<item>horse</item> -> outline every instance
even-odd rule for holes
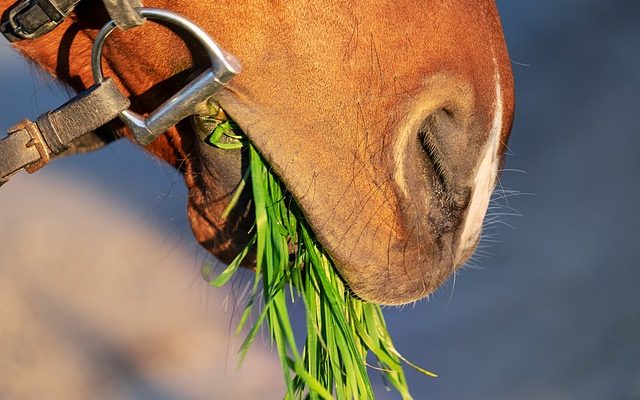
[[[431,294],[472,255],[481,235],[483,219],[502,164],[514,114],[514,83],[498,11],[494,0],[383,0],[261,1],[257,0],[183,1],[149,0],[144,6],[170,9],[193,20],[242,61],[244,71],[214,96],[217,105],[237,123],[282,180],[351,291],[364,300],[392,306],[412,302]],[[182,122],[148,145],[145,150],[176,168],[183,176],[189,192],[187,212],[195,239],[222,261],[229,262],[247,242],[251,225],[251,196],[245,191],[237,208],[226,218],[221,216],[247,168],[247,156],[241,151],[220,150],[206,144],[190,123]],[[180,32],[159,24],[149,24],[111,35],[104,51],[104,70],[130,98],[133,110],[143,113],[152,110],[196,72],[206,56],[201,48],[180,39]],[[40,38],[14,44],[23,55],[76,91],[93,85],[89,59],[94,37],[109,17],[99,1],[86,0],[56,29]],[[118,138],[132,135],[120,122],[109,125]],[[6,13],[15,0],[0,0],[0,10]]]

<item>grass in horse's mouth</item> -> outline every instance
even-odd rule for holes
[[[255,246],[256,270],[250,297],[235,332],[240,333],[246,325],[254,305],[262,298],[264,305],[255,323],[249,329],[240,350],[242,361],[265,321],[272,341],[276,345],[287,388],[285,399],[368,399],[375,398],[367,368],[380,372],[386,382],[396,388],[404,399],[412,399],[402,367],[403,362],[430,376],[435,375],[410,363],[397,352],[388,333],[380,307],[353,297],[337,273],[332,261],[317,241],[295,202],[258,152],[231,120],[219,122],[207,140],[212,145],[225,149],[242,149],[249,153],[249,168],[225,213],[229,213],[247,184],[251,184],[255,211],[255,223],[252,237],[247,245],[218,277],[210,281],[211,285],[218,287],[226,284],[237,271],[243,259]],[[289,318],[287,295],[291,302],[301,301],[306,312],[306,325],[307,335],[301,354]],[[371,353],[377,362],[377,366],[367,364],[367,356]]]

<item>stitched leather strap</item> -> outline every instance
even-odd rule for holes
[[[0,32],[11,42],[36,38],[50,31],[56,27],[67,18],[75,6],[81,0],[23,0],[12,8],[8,15],[7,20],[0,25]]]
[[[66,150],[73,141],[79,137],[94,130],[110,121],[129,106],[129,101],[120,91],[113,80],[105,80],[101,85],[95,86],[77,96],[56,110],[41,115],[36,122],[39,129],[53,154],[59,154]]]
[[[22,0],[11,9],[6,20],[0,26],[0,32],[11,42],[16,42],[25,39],[34,39],[51,31],[67,18],[73,9],[81,0]],[[145,20],[135,9],[143,6],[141,0],[103,0],[104,5],[111,17],[119,28],[124,30],[142,25]]]
[[[14,174],[23,168],[31,174],[48,163],[50,157],[59,155],[69,148],[80,137],[104,125],[113,119],[122,111],[128,108],[130,104],[129,100],[121,93],[112,79],[106,79],[103,83],[87,90],[56,110],[41,115],[35,123],[28,120],[23,121],[9,130],[9,135],[0,142],[0,186],[4,183]]]

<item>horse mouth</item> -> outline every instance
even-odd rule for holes
[[[449,165],[443,151],[434,141],[426,123],[407,143],[401,161],[404,167],[404,187],[392,178],[381,183],[382,189],[374,187],[368,192],[339,176],[334,179],[329,170],[318,171],[313,163],[278,169],[287,153],[278,153],[279,147],[259,142],[254,143],[267,160],[275,160],[271,165],[300,209],[319,242],[335,263],[338,272],[352,292],[361,299],[380,304],[392,305],[403,304],[423,298],[436,290],[473,253],[479,234],[461,240],[473,197],[473,191],[468,179],[460,179]],[[201,167],[190,185],[189,216],[194,234],[201,244],[223,262],[230,262],[248,242],[254,220],[250,184],[244,191],[234,211],[225,219],[220,217],[248,165],[245,152],[217,149],[205,143],[203,134],[199,133],[196,154]],[[245,266],[252,268],[254,260],[249,257]],[[374,185],[374,181],[366,180],[358,183]]]

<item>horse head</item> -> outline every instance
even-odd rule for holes
[[[494,0],[308,1],[148,1],[144,5],[169,9],[191,18],[243,62],[244,71],[214,97],[218,105],[240,126],[284,182],[352,291],[363,299],[389,305],[410,302],[430,294],[470,257],[481,235],[482,223],[498,174],[512,122],[514,106],[512,72]],[[196,239],[220,259],[229,261],[248,239],[251,196],[243,195],[239,209],[227,219],[220,217],[246,168],[246,156],[240,151],[222,150],[206,145],[189,123],[181,123],[146,148],[181,171],[189,190],[188,214]],[[104,55],[105,74],[114,78],[131,97],[134,110],[148,112],[181,86],[205,57],[197,46],[184,45],[179,33],[160,25],[149,24],[110,36]],[[17,44],[18,50],[77,90],[92,85],[89,57],[93,37],[107,17],[99,1],[85,1],[77,7],[73,18],[46,36]],[[0,10],[8,9],[13,0],[0,0]],[[120,135],[129,135],[122,126],[113,125]]]

